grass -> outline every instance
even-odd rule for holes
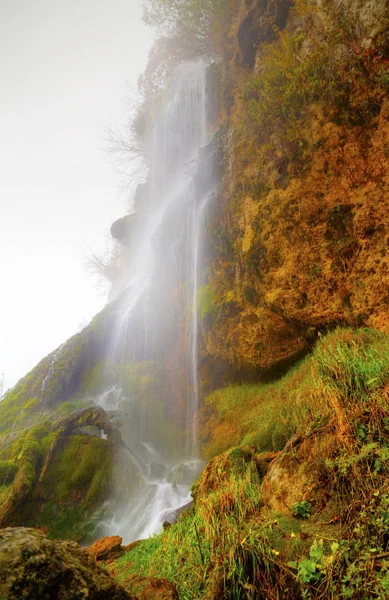
[[[313,354],[289,371],[286,376],[274,383],[266,384],[247,384],[223,388],[214,392],[207,397],[201,410],[200,435],[204,456],[210,458],[232,446],[252,445],[260,452],[281,450],[292,435],[302,431],[308,433],[321,427],[333,417],[334,410],[344,411],[349,402],[353,411],[353,422],[360,436],[364,430],[364,413],[366,406],[362,403],[368,401],[379,416],[386,401],[379,392],[389,379],[389,341],[386,335],[374,330],[361,329],[357,330],[339,329],[323,338],[319,338]],[[372,419],[371,409],[368,415],[369,423]]]
[[[366,600],[387,598],[389,587],[389,370],[389,336],[373,330],[338,329],[319,339],[312,354],[278,382],[265,385],[231,386],[209,395],[204,410],[210,420],[203,428],[205,450],[211,455],[217,453],[209,462],[193,489],[194,506],[174,525],[159,535],[138,544],[110,567],[117,578],[134,594],[144,577],[163,577],[176,584],[180,598],[187,600],[198,598],[243,599],[263,598],[293,600],[316,598]],[[285,499],[278,514],[271,508],[278,496],[280,487]],[[280,450],[281,440],[295,432],[297,441]],[[279,439],[276,444],[273,435],[277,424]],[[229,441],[226,431],[230,431],[231,448],[224,450]],[[265,452],[278,449],[277,454],[270,455]]]
[[[290,371],[287,376],[273,384],[247,384],[220,389],[208,396],[201,411],[201,427],[200,431],[201,443],[205,457],[210,458],[232,446],[245,445],[253,445],[260,452],[281,450],[291,436],[297,432],[303,423],[311,422],[314,427],[326,420],[326,410],[322,408],[319,416],[314,408],[320,401],[322,393],[320,384],[313,374],[314,361],[310,358]],[[315,419],[319,420],[315,426]]]
[[[135,575],[165,577],[177,585],[180,598],[185,599],[202,597],[206,588],[210,588],[216,592],[217,588],[224,585],[223,578],[229,572],[233,580],[232,585],[239,585],[240,580],[235,573],[235,550],[246,536],[246,521],[258,508],[260,501],[258,486],[259,476],[254,462],[247,457],[247,461],[234,458],[229,454],[219,458],[204,472],[195,491],[196,501],[196,508],[180,519],[176,526],[170,528],[160,535],[141,542],[131,553],[125,555],[115,563],[115,572],[121,571],[118,578],[122,583],[129,582],[133,590]],[[225,472],[228,466],[228,491],[223,490],[219,483],[226,481]],[[209,476],[214,477],[214,489],[209,490]],[[210,572],[210,563],[215,567]]]

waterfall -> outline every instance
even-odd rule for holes
[[[207,64],[199,62],[180,65],[156,113],[146,152],[149,168],[149,178],[136,199],[134,223],[129,249],[130,263],[126,288],[121,296],[107,361],[107,388],[98,400],[103,408],[122,411],[122,435],[126,448],[123,452],[135,467],[129,500],[116,509],[114,517],[105,523],[105,534],[119,534],[128,542],[158,532],[167,514],[190,502],[190,486],[201,468],[197,455],[197,414],[199,398],[198,369],[198,321],[196,305],[197,290],[201,283],[202,235],[207,205],[212,197],[212,179],[209,168],[201,172],[199,158],[200,150],[208,144],[207,103]]]

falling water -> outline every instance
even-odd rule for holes
[[[110,368],[106,392],[98,400],[105,409],[120,409],[123,414],[122,434],[126,447],[125,453],[138,472],[127,503],[116,509],[114,518],[105,525],[108,534],[120,533],[127,542],[159,531],[168,513],[176,510],[190,501],[190,486],[201,468],[197,455],[197,413],[199,398],[198,371],[198,328],[196,302],[202,259],[202,232],[207,205],[213,193],[209,168],[200,173],[199,152],[207,143],[207,65],[198,62],[180,65],[169,89],[158,110],[147,148],[149,177],[141,198],[137,199],[131,243],[129,249],[131,260],[127,284],[116,320],[108,361]],[[160,374],[172,363],[176,372],[177,383],[164,394],[163,418],[154,429],[146,423],[151,411],[136,401],[137,390],[125,389],[119,378],[115,379],[114,372],[123,367],[133,374],[138,369],[148,369],[153,364]],[[179,434],[166,441],[160,434],[166,427],[166,418],[186,432],[182,441]],[[183,345],[183,322],[187,331],[185,349]],[[195,186],[195,179],[201,179],[201,186]],[[159,410],[156,405],[150,414]]]

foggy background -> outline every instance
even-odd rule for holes
[[[105,298],[97,292],[95,279],[86,273],[84,263],[88,248],[98,253],[104,250],[111,223],[126,213],[129,199],[121,188],[121,180],[104,151],[104,125],[124,124],[128,117],[128,100],[145,65],[153,34],[141,21],[141,2],[134,0],[0,0],[0,258],[0,374],[5,373],[5,389],[12,386],[45,356],[86,324],[105,305]]]

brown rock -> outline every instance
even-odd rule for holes
[[[30,600],[42,600],[46,598],[52,598],[58,600],[135,600],[135,596],[131,595],[117,584],[96,562],[93,557],[74,542],[58,541],[49,540],[41,531],[29,528],[18,527],[0,530],[0,597],[9,600],[19,600],[23,598]]]
[[[179,600],[179,595],[173,583],[165,579],[159,578],[132,577],[127,582],[130,588],[135,590],[139,600]]]
[[[144,541],[145,540],[137,540],[125,546],[123,546],[123,548],[126,553],[131,551]]]
[[[143,591],[139,597],[140,600],[179,600],[179,596],[175,587],[172,583],[165,579],[152,578],[147,580],[146,586]]]
[[[121,546],[122,542],[122,537],[118,536],[113,536],[109,537],[105,537],[96,541],[86,549],[97,561],[101,561],[112,560],[118,558],[124,552],[124,548]]]

